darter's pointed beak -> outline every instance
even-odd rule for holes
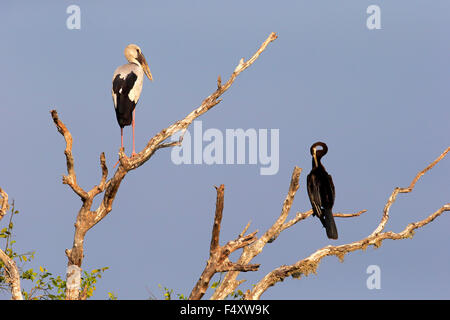
[[[318,164],[316,152],[316,148],[313,148],[313,157],[316,167],[318,167]]]

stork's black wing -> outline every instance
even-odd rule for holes
[[[114,98],[115,108],[117,120],[120,126],[123,127],[131,124],[132,120],[132,113],[137,103],[129,99],[129,94],[133,87],[136,81],[137,75],[133,72],[129,72],[125,78],[121,74],[117,74],[113,81],[113,87],[112,89]]]

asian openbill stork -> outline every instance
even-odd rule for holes
[[[135,108],[141,93],[143,84],[144,74],[148,77],[149,80],[152,80],[152,75],[146,60],[140,48],[134,44],[130,44],[124,49],[124,54],[129,63],[118,67],[114,72],[112,86],[112,96],[114,103],[117,121],[121,129],[121,146],[123,149],[123,128],[131,124],[132,126],[133,143],[132,150],[132,157],[136,155],[135,150],[135,139],[134,135],[135,127]]]
[[[338,239],[338,234],[332,211],[335,198],[335,189],[331,175],[328,174],[321,162],[321,158],[328,152],[328,148],[326,144],[322,142],[316,142],[311,146],[310,151],[312,158],[312,169],[307,178],[307,190],[313,211],[313,215],[318,217],[325,228],[328,238],[333,239]],[[317,149],[320,145],[321,149]]]

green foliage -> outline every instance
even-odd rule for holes
[[[13,200],[10,210],[10,215],[9,219],[8,226],[0,229],[0,238],[5,239],[5,245],[3,250],[11,259],[18,258],[21,262],[26,261],[34,258],[34,252],[29,253],[25,253],[19,254],[13,250],[13,245],[17,242],[12,238],[13,234],[12,231],[14,226],[13,219],[14,215],[19,214],[19,211],[15,209],[15,203]],[[0,261],[0,267],[4,266]]]
[[[11,206],[8,226],[0,229],[0,240],[5,240],[4,252],[11,258],[20,263],[18,265],[21,281],[23,298],[27,300],[61,300],[65,299],[66,281],[59,276],[55,276],[44,267],[40,266],[38,271],[32,268],[25,269],[24,265],[33,262],[36,252],[18,253],[14,250],[13,245],[17,242],[12,238],[14,225],[13,220],[14,215],[20,214],[15,208],[14,200]],[[109,268],[107,266],[102,268],[93,270],[89,273],[85,271],[81,279],[82,296],[87,299],[92,297],[96,288],[97,280],[101,278],[103,273]],[[0,290],[9,290],[6,280],[4,276],[3,264],[0,260]],[[117,300],[117,296],[110,292],[108,295],[110,300]],[[22,289],[26,283],[31,288],[28,290]]]
[[[227,297],[230,297],[236,300],[244,300],[244,293],[240,290],[235,290],[235,291],[228,295]]]
[[[163,291],[163,296],[165,300],[172,300],[173,294],[174,294],[173,289],[170,289],[159,284],[158,283],[158,288]],[[235,290],[235,291],[228,295],[227,298],[231,298],[237,300],[243,300],[244,298],[244,293],[240,290]],[[211,289],[215,289],[219,286],[222,281],[222,274],[224,273],[220,273],[220,276],[218,280],[212,283],[210,287]],[[183,294],[176,293],[175,295],[176,295],[179,300],[186,300],[189,298]]]
[[[0,240],[4,240],[4,245],[1,246],[6,255],[12,259],[18,260],[21,262],[28,262],[34,259],[35,252],[19,253],[15,251],[13,247],[16,242],[13,238],[13,230],[14,226],[13,219],[15,215],[19,214],[19,212],[15,207],[15,202],[13,201],[10,207],[9,220],[7,226],[0,229]],[[2,261],[0,261],[0,291],[10,290],[5,278],[4,265]],[[19,270],[21,273],[21,279],[33,279],[34,281],[35,276],[29,271],[25,271]],[[6,214],[3,219],[7,218]]]
[[[161,291],[162,289],[164,293],[163,294],[164,300],[172,300],[173,293],[173,289],[169,289],[166,287],[162,287],[159,283],[158,285],[158,286]],[[177,293],[175,294],[179,300],[186,300],[189,298],[182,294]]]
[[[109,300],[116,300],[118,299],[117,295],[113,292],[108,292],[108,296]]]
[[[104,268],[96,269],[92,270],[90,274],[85,271],[83,272],[85,276],[82,276],[81,286],[83,294],[85,294],[86,298],[88,298],[92,297],[95,290],[96,290],[96,286],[97,280],[101,278],[103,272],[109,269],[109,267],[102,267]]]
[[[60,276],[54,277],[47,269],[40,266],[38,272],[36,272],[32,269],[27,270],[21,272],[21,279],[27,280],[31,281],[32,285],[31,289],[27,291],[23,289],[22,292],[24,299],[29,300],[64,300],[64,294],[66,283]]]

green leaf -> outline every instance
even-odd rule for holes
[[[112,292],[108,292],[108,296],[110,300],[117,300],[117,296]]]

